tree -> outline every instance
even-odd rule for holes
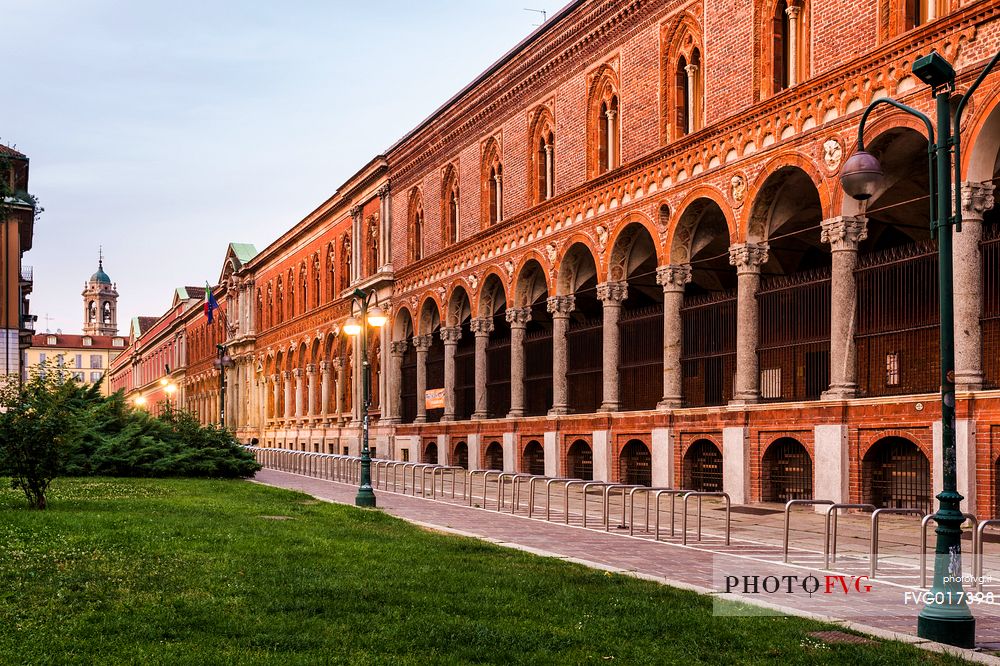
[[[30,507],[36,509],[45,509],[47,505],[46,493],[53,479],[64,472],[68,452],[77,446],[85,427],[85,416],[74,403],[79,403],[81,389],[62,372],[46,372],[47,368],[43,366],[33,372],[29,380],[19,387],[15,378],[9,377],[0,391],[0,473],[11,477],[12,487],[23,491]]]

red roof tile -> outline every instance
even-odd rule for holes
[[[26,158],[27,156],[12,148],[11,147],[0,144],[0,155],[5,155],[11,157],[22,158]]]
[[[101,349],[123,349],[127,344],[127,339],[122,336],[101,336],[97,335],[87,336],[80,334],[69,335],[59,333],[35,334],[32,338],[32,347],[69,348],[77,348],[84,349],[88,348]],[[115,338],[125,341],[122,345],[116,346],[112,343]],[[88,345],[84,345],[82,340],[86,337],[90,338],[92,343]],[[56,338],[56,344],[49,344],[49,338]]]
[[[159,319],[159,317],[139,316],[137,319],[139,324],[140,330],[143,333],[150,329]]]

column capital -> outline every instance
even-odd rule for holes
[[[406,351],[408,347],[408,342],[405,340],[400,340],[391,342],[390,347],[390,351],[392,355],[397,356],[402,356]]]
[[[683,291],[685,285],[691,282],[692,276],[692,270],[690,264],[683,264],[679,265],[670,265],[658,267],[656,271],[656,283],[662,286],[664,292]]]
[[[689,77],[694,77],[698,70],[698,65],[692,63],[685,66],[685,71]]]
[[[432,334],[413,336],[413,341],[414,347],[418,353],[423,352],[427,352],[433,343],[433,338]]]
[[[345,361],[343,357],[336,357],[331,363],[335,370],[340,371],[344,369],[345,365]]]
[[[306,373],[310,375],[311,375],[316,373],[317,369],[316,365],[311,363],[306,365]]]
[[[321,373],[327,373],[331,368],[331,361],[320,361],[319,368]]]
[[[480,317],[471,319],[470,324],[471,331],[477,336],[487,336],[494,331],[495,325],[492,317]]]
[[[506,319],[512,328],[524,328],[531,317],[531,308],[528,307],[510,309],[506,313]]]
[[[287,371],[283,371],[279,374],[281,374],[281,378],[286,381],[290,378],[291,374]]]
[[[982,221],[983,215],[986,211],[992,209],[994,205],[994,196],[995,184],[991,182],[974,182],[964,181],[961,186],[961,202],[963,219]]]
[[[738,273],[759,273],[761,266],[767,262],[769,247],[767,243],[760,243],[748,242],[730,246],[729,250],[730,254],[730,264],[736,267]]]
[[[566,295],[562,296],[552,296],[547,299],[547,311],[555,317],[568,317],[575,308],[575,295]]]
[[[462,330],[460,326],[453,327],[442,327],[439,332],[442,341],[447,345],[457,345],[457,344],[461,338]]]
[[[859,243],[867,238],[867,218],[863,216],[838,216],[821,221],[821,242],[831,244],[831,250],[835,252],[844,250],[857,251]]]
[[[627,298],[628,292],[628,287],[627,282],[622,281],[620,282],[606,282],[598,284],[596,288],[597,298],[603,302],[605,306],[612,304],[619,304]]]
[[[292,371],[293,376],[297,378],[301,377],[304,371],[300,368],[294,368]]]
[[[801,7],[794,5],[790,5],[786,8],[785,12],[789,19],[793,21],[797,19],[797,18],[801,12]]]

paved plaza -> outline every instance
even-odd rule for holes
[[[402,473],[394,478],[382,467],[375,481],[379,509],[422,526],[483,539],[505,546],[640,577],[722,598],[750,601],[752,605],[717,604],[719,614],[754,614],[768,609],[831,621],[863,631],[916,643],[916,615],[922,605],[915,596],[921,591],[919,552],[920,518],[894,515],[881,516],[879,528],[879,565],[875,579],[870,579],[870,516],[845,512],[838,521],[837,560],[825,568],[824,543],[825,516],[808,506],[792,511],[788,563],[784,563],[783,542],[784,510],[778,505],[732,506],[730,544],[725,545],[725,506],[716,498],[704,498],[701,541],[697,540],[697,501],[689,499],[688,544],[683,544],[683,501],[677,496],[674,506],[674,533],[671,537],[670,495],[660,497],[660,541],[654,541],[656,510],[646,513],[646,493],[640,492],[623,506],[621,489],[611,489],[605,513],[604,489],[596,484],[587,489],[587,528],[583,527],[583,484],[572,484],[567,495],[565,482],[536,483],[529,514],[529,479],[521,479],[515,509],[512,482],[508,478],[500,496],[495,473],[486,481],[482,473],[436,474],[433,485],[429,472],[423,480],[409,468],[404,492]],[[357,487],[350,470],[338,473],[321,465],[313,468],[296,468],[300,474],[266,468],[257,474],[257,482],[300,491],[336,503],[353,504]],[[1000,648],[1000,582],[983,586],[984,601],[971,605],[977,620],[977,646],[986,653]],[[986,534],[984,574],[1000,581],[1000,547]],[[971,574],[971,530],[966,530],[964,572]],[[771,587],[780,580],[780,589],[763,589],[769,576]],[[928,543],[933,547],[933,523],[928,530]],[[999,659],[980,654],[988,663],[1000,663]],[[724,593],[728,577],[731,593]],[[754,595],[753,576],[759,584]],[[497,511],[499,495],[503,510]]]

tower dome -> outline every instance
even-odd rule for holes
[[[84,301],[84,323],[83,330],[85,335],[107,335],[112,336],[117,334],[117,303],[118,293],[109,276],[103,271],[103,251],[99,255],[99,262],[97,271],[91,275],[85,286],[83,293]]]

